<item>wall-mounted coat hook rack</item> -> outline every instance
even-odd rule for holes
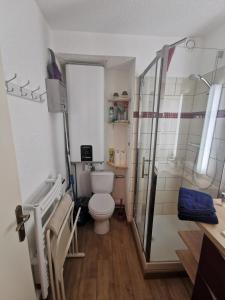
[[[27,100],[41,103],[45,101],[44,97],[42,97],[46,92],[46,91],[42,93],[38,93],[39,89],[40,91],[40,86],[33,90],[29,89],[28,86],[31,83],[29,79],[25,84],[21,85],[19,85],[15,83],[11,82],[17,78],[17,74],[15,73],[13,77],[5,81],[6,91],[9,95],[14,96],[20,98],[24,98],[22,99]]]
[[[5,81],[6,88],[7,90],[7,94],[9,92],[13,92],[14,90],[13,86],[10,90],[9,85],[9,83],[16,79],[17,75],[16,72],[13,77],[10,79]]]
[[[43,102],[45,100],[41,97],[47,93],[47,91],[46,91],[44,92],[43,93],[39,95],[40,102]]]
[[[29,85],[30,83],[29,79],[27,82],[27,83],[21,86],[20,87],[21,96],[23,97],[28,95],[28,94],[26,91],[24,94],[23,89]]]
[[[32,99],[36,99],[39,97],[37,95],[33,95],[39,90],[40,90],[40,86],[37,87],[37,88],[31,91],[31,92]]]

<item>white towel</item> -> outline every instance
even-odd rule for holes
[[[57,237],[64,220],[71,205],[72,201],[72,200],[69,194],[65,194],[59,204],[55,212],[49,222],[47,228],[51,230]]]

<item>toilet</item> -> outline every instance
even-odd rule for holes
[[[90,214],[95,221],[94,230],[96,234],[105,234],[109,231],[110,227],[109,220],[113,213],[115,208],[115,204],[114,200],[111,195],[113,188],[114,177],[114,173],[110,171],[95,171],[90,173],[91,180],[92,192],[94,193],[89,202],[88,206]]]

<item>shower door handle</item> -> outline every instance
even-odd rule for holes
[[[151,161],[144,158],[146,157],[143,157],[142,160],[142,178],[144,178],[144,177],[149,175],[150,174],[145,174],[145,164],[146,162],[150,162]]]

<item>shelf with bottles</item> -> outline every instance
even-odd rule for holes
[[[129,168],[125,165],[116,165],[115,163],[108,161],[107,160],[107,164],[111,167],[118,169],[126,169]]]
[[[127,157],[126,152],[125,150],[121,150],[112,148],[109,148],[108,153],[108,158],[107,164],[111,167],[121,169],[127,169]]]
[[[117,93],[119,92],[114,92],[113,94],[113,98],[108,100],[108,101],[116,103],[118,102],[127,103],[131,100],[130,99],[128,95],[128,93],[125,89],[122,93],[122,94]]]
[[[129,98],[117,97],[119,98],[108,99],[109,102],[118,103],[116,102],[129,103],[131,99]]]
[[[114,124],[129,124],[128,114],[129,108],[128,102],[122,101],[124,102],[116,102],[114,101],[109,107],[109,109],[108,122]]]
[[[129,120],[116,120],[111,122],[110,120],[108,123],[108,124],[119,125],[128,125],[129,124]]]

